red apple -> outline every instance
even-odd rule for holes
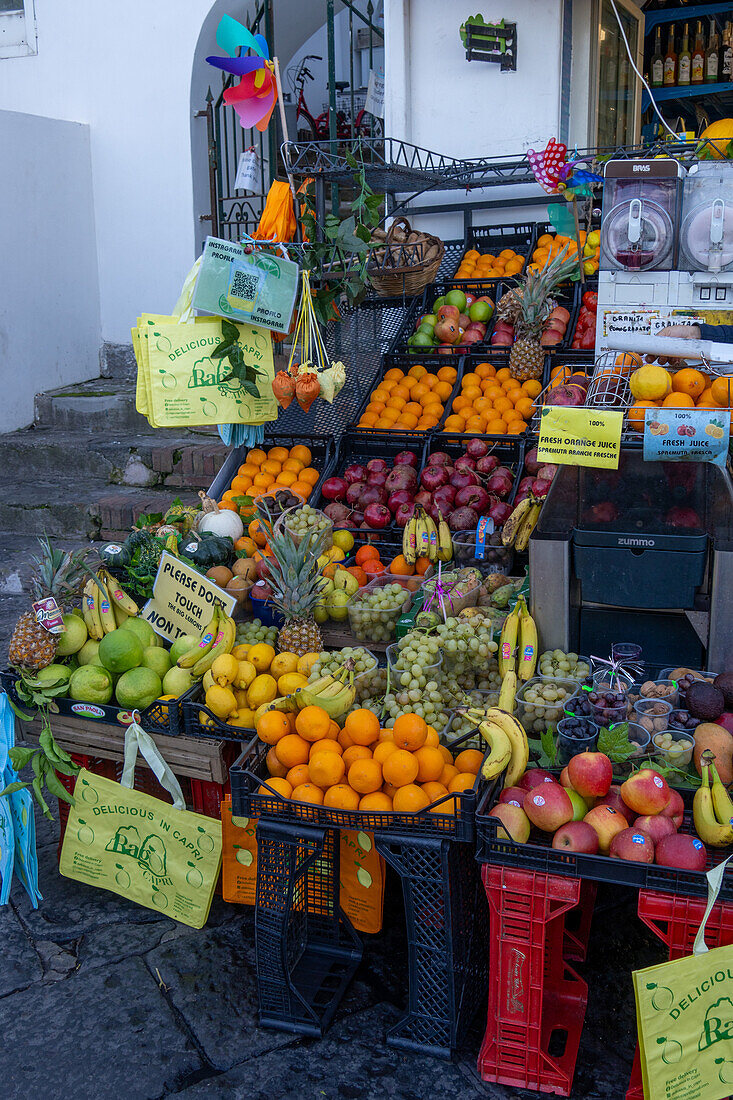
[[[615,835],[611,841],[609,853],[609,857],[648,864],[654,862],[655,846],[651,837],[643,831],[639,831],[636,824]]]
[[[518,786],[526,792],[530,790],[535,786],[541,783],[550,783],[556,781],[550,772],[540,768],[531,768],[525,772],[518,782]]]
[[[516,785],[503,790],[499,798],[499,804],[512,804],[522,808],[524,798],[526,791]]]
[[[489,816],[496,817],[502,822],[502,826],[497,828],[497,835],[498,839],[511,840],[523,844],[527,842],[530,834],[530,822],[527,816],[521,808],[513,803],[499,803],[490,811]]]
[[[566,788],[571,788],[572,784],[569,777],[567,765],[562,770],[559,779],[560,785]]]
[[[599,849],[598,837],[594,829],[584,821],[574,820],[564,825],[555,833],[551,846],[556,849],[564,849],[589,854],[596,854]]]
[[[550,783],[541,783],[526,793],[523,804],[524,812],[532,823],[545,832],[553,832],[561,826],[573,819],[573,806],[566,790],[554,781]]]
[[[624,815],[628,823],[632,824],[636,817],[635,813],[626,805],[621,796],[621,788],[617,785],[612,785],[605,797],[595,804],[599,806],[607,806]]]
[[[639,814],[646,815],[654,815],[660,813],[670,800],[670,790],[664,778],[652,769],[645,768],[633,773],[624,783],[621,788],[621,795],[626,805]]]
[[[685,834],[676,833],[662,839],[656,847],[656,863],[660,865],[680,868],[693,871],[704,872],[707,865],[707,852],[704,844],[696,837]]]
[[[604,797],[608,792],[612,784],[613,772],[611,760],[604,753],[585,751],[572,757],[567,766],[568,774],[572,787],[584,798],[591,798]]]
[[[684,802],[681,796],[677,790],[670,788],[670,800],[661,812],[660,816],[671,818],[678,830],[681,827],[684,816]]]
[[[596,806],[588,812],[584,820],[588,824],[594,829],[598,837],[600,852],[608,854],[613,837],[627,828],[628,824],[624,815],[607,806]]]
[[[662,813],[655,815],[647,815],[638,817],[633,826],[634,830],[638,829],[650,837],[655,846],[665,837],[674,834],[677,830],[673,820]]]

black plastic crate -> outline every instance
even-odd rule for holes
[[[425,289],[419,306],[411,315],[411,320],[407,322],[399,339],[395,341],[391,350],[419,357],[424,351],[430,353],[430,348],[411,349],[407,344],[407,340],[414,330],[417,317],[424,313],[430,313],[434,300],[452,290],[459,289],[466,293],[479,297],[487,295],[495,305],[503,294],[514,284],[513,280],[490,279],[484,280],[470,279],[457,284],[447,281],[442,281],[431,284]],[[442,359],[465,355],[474,349],[490,349],[489,341],[495,321],[495,308],[488,322],[484,340],[476,344],[468,345],[457,345],[453,348],[440,353]],[[409,323],[413,327],[408,331]],[[437,349],[433,351],[438,354]]]
[[[428,443],[425,456],[425,463],[432,453],[443,451],[456,458],[465,453],[466,444],[470,441],[478,439],[486,442],[490,453],[498,456],[501,464],[510,468],[514,474],[514,482],[506,503],[512,504],[516,494],[524,465],[525,446],[524,437],[489,436],[466,433],[443,433],[432,436]]]
[[[330,829],[356,829],[368,832],[385,831],[417,836],[472,842],[474,833],[474,813],[480,790],[486,785],[479,773],[472,789],[444,796],[431,805],[436,807],[455,798],[456,814],[427,809],[414,813],[348,811],[285,799],[277,793],[260,793],[260,788],[269,778],[266,759],[270,746],[255,738],[230,769],[232,811],[235,816],[250,817],[271,817],[284,824],[294,826],[303,824]],[[470,744],[473,733],[466,733],[446,746],[456,755]]]
[[[242,745],[248,745],[255,733],[254,729],[232,726],[218,717],[205,705],[202,685],[197,683],[187,694],[182,703],[181,710],[181,731],[187,736],[219,741],[226,741]]]
[[[442,839],[428,839],[407,835],[375,833],[375,847],[400,877],[403,889],[408,949],[408,1003],[406,1015],[388,1031],[387,1044],[401,1050],[447,1058],[452,1058],[477,1012],[485,1007],[489,978],[489,917],[487,900],[471,846]]]
[[[532,827],[528,843],[522,844],[498,837],[499,819],[489,816],[489,812],[496,803],[500,791],[497,787],[482,796],[476,813],[477,857],[479,862],[513,867],[519,870],[587,879],[648,890],[655,890],[674,895],[707,896],[708,883],[705,873],[618,859],[598,854],[592,855],[551,848],[552,836]],[[685,813],[680,832],[696,835],[691,810],[694,792],[688,788],[677,788],[685,803]],[[733,902],[733,869],[727,868],[722,882],[719,901],[726,903]],[[708,848],[708,869],[724,861],[727,851]]]
[[[336,440],[330,435],[266,432],[264,443],[253,445],[266,451],[277,446],[285,447],[289,449],[296,445],[305,445],[311,450],[312,464],[320,473],[319,480],[314,487],[311,497],[312,502],[324,479],[330,476],[330,470],[336,453]],[[213,499],[220,500],[223,494],[229,487],[240,466],[244,464],[247,453],[254,447],[244,445],[230,451],[224,463],[211,484],[208,493]]]
[[[497,256],[502,250],[509,248],[523,257],[529,257],[536,235],[536,222],[526,222],[494,226],[490,225],[472,225],[467,228],[461,252],[453,269],[453,285],[463,288],[466,280],[460,280],[454,277],[467,250],[475,249],[481,253],[490,253]]]
[[[319,1038],[323,1036],[362,957],[362,942],[339,906],[339,839],[336,830],[312,828],[298,823],[297,829],[267,817],[257,823],[258,860],[255,917],[255,949],[260,1025]],[[232,804],[233,815],[239,813]]]
[[[424,439],[430,431],[438,430],[459,390],[460,382],[460,362],[453,357],[447,360],[445,356],[435,354],[429,355],[403,353],[389,353],[383,357],[379,375],[370,391],[365,397],[352,425],[348,429],[349,434],[354,430],[360,433],[394,439],[398,439],[414,434]],[[438,371],[447,366],[457,371],[456,378],[451,385],[451,394],[443,401],[444,410],[438,425],[434,429],[409,431],[397,428],[383,429],[358,426],[370,402],[373,394],[390,369],[397,368],[407,374],[410,368],[418,365],[423,366],[429,374],[437,375]]]

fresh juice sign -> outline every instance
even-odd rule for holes
[[[618,469],[623,412],[584,408],[554,407],[544,406],[542,412],[538,445],[538,462],[544,463],[564,464]]]
[[[679,409],[663,407],[657,410],[646,410],[643,445],[644,461],[660,461],[677,460],[710,462],[722,466],[726,464],[730,434],[730,415],[727,410],[695,409]]]

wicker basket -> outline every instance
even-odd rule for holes
[[[407,295],[415,296],[436,278],[444,253],[444,243],[437,237],[412,230],[409,221],[404,217],[397,217],[386,232],[376,229],[372,235],[372,253],[368,267],[368,277],[377,294],[383,297]]]

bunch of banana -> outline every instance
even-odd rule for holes
[[[203,630],[199,641],[189,650],[180,657],[177,663],[178,667],[189,669],[194,679],[201,679],[210,668],[216,658],[232,651],[236,643],[236,627],[234,621],[219,605],[215,605],[211,620]]]
[[[531,534],[538,521],[545,497],[538,498],[531,493],[515,507],[504,526],[502,532],[502,542],[504,546],[514,546],[517,551],[524,551],[527,547]]]
[[[721,780],[714,763],[714,754],[707,749],[702,755],[702,784],[695,794],[693,804],[693,815],[695,827],[701,840],[713,847],[722,848],[733,844],[733,801]],[[710,781],[712,776],[712,788]]]
[[[504,678],[509,671],[516,671],[516,661],[517,641],[519,629],[519,601],[504,621],[501,632],[497,657],[500,675]]]
[[[100,640],[104,635],[113,631],[128,618],[139,614],[139,608],[129,595],[123,591],[118,582],[104,569],[99,569],[95,578],[90,578],[84,588],[82,602],[82,612],[89,636],[95,640]]]
[[[503,677],[497,706],[501,710],[509,714],[513,714],[515,707],[515,698],[517,687],[517,675],[513,669],[508,671]]]
[[[535,621],[528,610],[523,595],[518,602],[520,607],[519,620],[519,640],[517,656],[517,672],[519,680],[527,681],[534,676],[538,655],[537,632]]]
[[[490,754],[482,766],[482,776],[487,779],[493,778],[506,767],[507,771],[504,781],[505,788],[516,784],[526,769],[529,757],[529,750],[527,736],[522,724],[514,717],[497,707],[492,707],[481,710],[473,708],[463,711],[470,720],[478,725],[479,731],[491,748]],[[504,760],[506,746],[504,742],[508,744],[510,750],[508,759]]]
[[[320,707],[334,720],[339,719],[349,711],[354,702],[356,693],[354,682],[353,662],[347,660],[337,673],[325,675],[303,688],[298,688],[294,694],[295,701],[299,710],[311,705]]]
[[[416,506],[413,514],[403,530],[402,553],[408,563],[414,564],[418,557],[427,557],[432,562],[439,561],[446,562],[451,560],[453,554],[452,541],[449,526],[440,513],[438,525],[421,506]]]

